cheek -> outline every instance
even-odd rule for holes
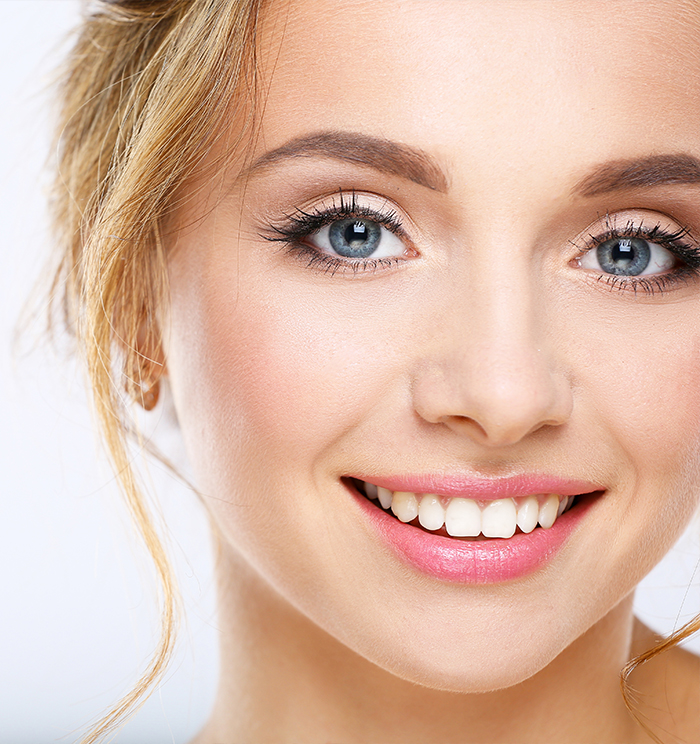
[[[691,308],[681,305],[653,306],[639,304],[605,322],[605,316],[578,339],[578,380],[586,400],[589,429],[595,433],[594,453],[607,446],[618,468],[619,488],[618,505],[622,518],[615,524],[609,524],[607,539],[629,570],[620,573],[637,581],[665,554],[686,524],[697,505],[700,480],[700,333]]]
[[[276,470],[302,477],[332,445],[347,434],[384,395],[392,373],[388,371],[390,334],[381,322],[368,318],[371,311],[351,299],[320,307],[318,289],[301,286],[277,286],[274,279],[262,272],[247,272],[237,292],[230,292],[226,271],[194,281],[188,270],[175,277],[172,316],[173,335],[168,354],[178,414],[196,470],[219,495],[233,483],[240,483],[246,472],[268,472],[272,462]],[[395,332],[395,322],[386,325]]]
[[[661,471],[680,468],[694,464],[700,445],[700,330],[696,331],[692,319],[686,317],[683,322],[636,324],[642,328],[634,333],[625,329],[624,318],[612,328],[598,327],[598,332],[584,343],[588,361],[581,365],[581,374],[595,401],[597,414],[633,460],[644,471],[658,467]]]
[[[219,400],[212,413],[228,409],[229,415],[245,423],[247,437],[281,455],[310,457],[343,434],[347,427],[352,426],[372,400],[372,391],[382,385],[382,378],[370,360],[373,345],[362,331],[340,320],[320,316],[314,303],[293,300],[278,306],[271,302],[261,305],[248,298],[240,298],[235,314],[227,323],[207,323],[207,351],[218,358],[218,364],[205,373],[205,383]]]

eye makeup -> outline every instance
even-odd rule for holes
[[[651,226],[642,218],[631,218],[619,213],[607,214],[600,232],[588,232],[579,243],[571,243],[582,251],[572,262],[574,266],[598,273],[598,280],[606,283],[611,289],[641,292],[651,295],[663,292],[700,276],[700,246],[693,238],[689,227],[671,224],[665,225],[656,218]],[[646,253],[646,262],[639,263],[639,253]],[[656,261],[657,273],[647,271]],[[610,260],[615,254],[615,261]]]
[[[386,271],[419,255],[405,229],[397,208],[387,199],[374,194],[341,190],[309,207],[298,207],[278,220],[268,220],[260,235],[265,240],[280,244],[289,255],[301,260],[307,268],[332,276],[337,273],[355,275]],[[593,228],[570,243],[581,252],[570,262],[570,266],[598,275],[597,279],[613,289],[653,295],[687,283],[700,275],[700,246],[692,235],[690,228],[649,213],[630,216],[631,210],[607,213],[597,229]]]
[[[266,240],[281,244],[289,254],[305,261],[307,268],[318,270],[333,275],[339,272],[357,274],[388,269],[416,255],[396,209],[391,207],[386,199],[382,200],[383,204],[375,207],[354,191],[347,193],[341,190],[329,199],[309,209],[298,208],[279,222],[269,222],[261,236]],[[352,250],[332,253],[332,245],[325,248],[317,244],[325,228],[331,227],[331,236],[339,225],[344,227],[347,222],[346,234],[351,238],[353,229],[360,235],[366,234],[379,235],[388,232],[404,245],[400,255],[386,255],[386,251],[374,250],[364,257],[358,249],[356,257],[352,257]],[[373,240],[379,248],[382,238]],[[328,242],[329,236],[324,235],[324,239]]]

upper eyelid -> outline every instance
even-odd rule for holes
[[[663,215],[664,219],[660,219],[659,213],[640,215],[635,218],[617,212],[600,217],[574,240],[570,241],[571,245],[583,252],[593,249],[607,240],[619,237],[635,237],[657,243],[665,247],[681,246],[685,244],[697,247],[698,243],[690,227],[667,215]]]
[[[407,219],[411,221],[404,208],[386,195],[370,191],[351,189],[336,189],[336,190],[310,199],[306,199],[302,203],[294,205],[289,212],[284,213],[283,219],[291,216],[295,213],[307,213],[315,210],[319,212],[328,211],[339,212],[344,208],[348,211],[348,206],[354,206],[361,210],[368,209],[378,213],[396,212],[402,216],[402,220]]]
[[[285,214],[282,218],[272,219],[265,222],[264,227],[278,238],[263,236],[273,240],[277,239],[301,237],[312,233],[337,219],[345,217],[360,217],[377,222],[394,233],[414,249],[416,244],[410,236],[415,228],[412,221],[405,211],[387,197],[367,192],[353,192],[338,192],[316,200],[301,207],[296,207],[293,212]],[[382,204],[371,204],[375,200],[380,200]],[[315,223],[310,229],[309,222]],[[409,229],[405,228],[408,221]],[[299,229],[294,229],[295,224]]]

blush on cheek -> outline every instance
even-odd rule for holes
[[[655,349],[653,354],[638,360],[636,365],[627,371],[627,382],[629,406],[625,406],[624,381],[620,388],[617,409],[629,429],[629,437],[634,437],[639,447],[647,450],[652,459],[673,467],[673,460],[680,466],[686,458],[696,459],[700,453],[700,349],[697,340],[693,339],[693,343],[670,346]]]
[[[310,317],[308,311],[302,319],[292,323],[284,312],[267,309],[265,313],[254,312],[243,319],[245,329],[238,332],[236,340],[230,343],[232,358],[238,369],[216,384],[236,387],[234,394],[238,402],[239,412],[261,440],[274,440],[277,446],[298,448],[302,443],[313,453],[332,441],[357,419],[366,403],[373,385],[380,384],[376,370],[368,360],[365,345],[356,337],[351,336],[314,314]]]
[[[631,339],[615,353],[608,352],[607,360],[595,382],[590,381],[591,389],[596,391],[598,414],[604,416],[604,426],[613,433],[622,467],[634,480],[629,491],[635,503],[629,505],[640,519],[648,519],[650,525],[656,525],[667,532],[679,529],[695,508],[697,501],[696,491],[700,478],[700,337],[691,332],[670,334],[667,327],[652,326],[646,328],[647,335]]]
[[[201,452],[200,472],[210,468],[211,458],[225,457],[227,470],[235,466],[235,462],[267,454],[268,462],[289,466],[293,458],[314,457],[357,421],[385,382],[387,374],[372,334],[359,323],[354,325],[330,312],[321,313],[317,303],[287,293],[278,303],[252,285],[233,300],[214,285],[181,312],[182,337],[175,342],[180,388],[187,393],[177,405],[185,408],[183,426],[199,433],[189,448]]]

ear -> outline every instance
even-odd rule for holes
[[[136,336],[136,342],[131,354],[132,361],[130,365],[129,385],[132,398],[148,412],[157,406],[160,390],[160,380],[167,372],[159,324],[153,316],[148,314],[140,321]]]

